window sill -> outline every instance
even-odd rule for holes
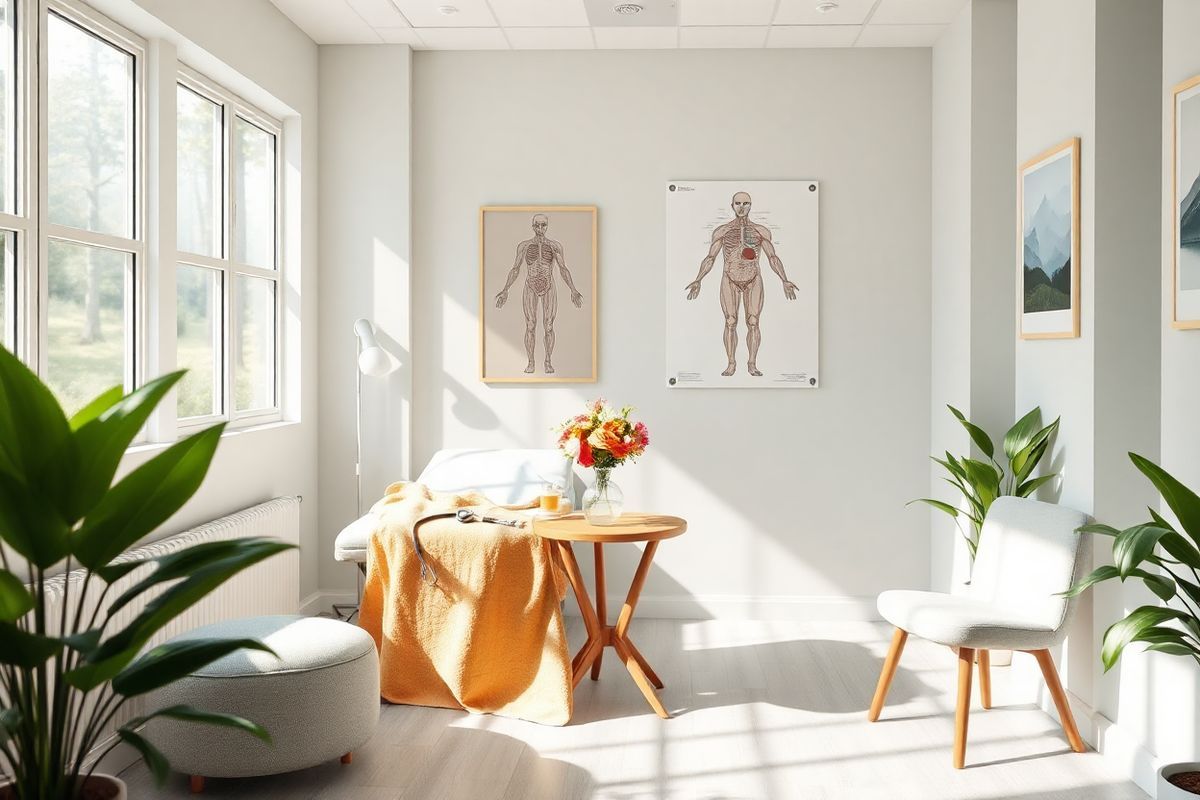
[[[221,437],[222,441],[241,437],[245,435],[290,428],[301,425],[300,421],[294,420],[277,420],[265,423],[235,428],[226,428]],[[126,451],[126,456],[134,456],[155,454],[168,448],[176,442],[149,442],[130,446]],[[196,431],[189,431],[187,435]]]

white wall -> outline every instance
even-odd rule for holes
[[[1116,0],[1067,0],[1051,3],[1021,0],[1019,10],[1018,159],[1024,160],[1072,135],[1082,137],[1081,336],[1077,339],[1018,342],[1015,390],[1018,408],[1040,403],[1049,416],[1063,415],[1052,463],[1064,475],[1058,500],[1120,527],[1145,518],[1144,506],[1158,501],[1125,456],[1129,449],[1157,459],[1159,445],[1160,329],[1160,134],[1147,120],[1159,118],[1162,22],[1158,3],[1131,4]],[[1175,726],[1160,726],[1164,716],[1174,716],[1154,695],[1166,688],[1153,675],[1159,662],[1132,648],[1112,672],[1103,675],[1098,653],[1103,630],[1134,607],[1153,600],[1143,587],[1102,584],[1082,604],[1062,653],[1066,688],[1097,714],[1088,735],[1146,787],[1152,779],[1150,765],[1159,737],[1176,735]],[[1107,540],[1099,540],[1095,562],[1109,563]]]
[[[617,475],[632,507],[680,514],[690,520],[688,535],[662,546],[642,602],[644,613],[873,614],[873,595],[884,588],[928,585],[928,515],[904,503],[926,493],[930,371],[930,53],[928,49],[843,51],[415,53],[413,77],[413,222],[414,462],[419,465],[442,446],[549,446],[552,426],[597,394],[635,406],[652,431],[652,446],[642,461]],[[821,302],[822,389],[814,391],[669,391],[664,385],[663,183],[672,178],[735,179],[814,178],[822,181]],[[576,203],[600,206],[599,384],[549,387],[484,386],[477,379],[477,211],[487,204]],[[634,548],[613,548],[610,587],[626,586],[636,555]],[[375,73],[362,79],[385,85],[397,76]]]
[[[932,276],[931,453],[968,454],[972,446],[968,434],[945,407],[950,403],[990,433],[997,445],[1013,420],[1014,324],[1011,305],[1003,301],[1013,293],[1015,248],[1010,217],[1016,200],[1011,165],[1015,149],[1016,41],[1016,0],[971,0],[933,47],[933,163]],[[971,531],[965,520],[961,528],[940,511],[931,510],[931,589],[949,592],[969,578],[969,557],[960,530]],[[930,463],[931,496],[958,506],[962,496],[946,483],[943,467]]]
[[[321,246],[320,307],[322,338],[320,352],[322,425],[320,478],[322,495],[318,560],[321,565],[321,587],[335,593],[353,592],[355,568],[332,561],[334,540],[340,529],[357,517],[355,475],[355,319],[365,316],[376,324],[379,341],[396,359],[395,370],[384,378],[363,377],[364,419],[363,507],[368,510],[389,482],[409,476],[411,379],[410,293],[411,269],[410,194],[410,86],[411,50],[405,45],[320,47],[321,137]]]
[[[285,323],[290,335],[285,352],[290,397],[284,412],[291,421],[255,431],[229,433],[222,439],[207,480],[192,500],[158,532],[166,535],[279,495],[303,495],[301,514],[301,596],[317,589],[317,301],[317,46],[266,0],[207,0],[203,3],[186,3],[169,0],[90,0],[91,4],[144,36],[162,38],[171,57],[202,71],[273,114],[285,118],[284,184],[291,204],[286,222]],[[121,470],[133,469],[161,448],[145,448],[127,455]]]
[[[1171,92],[1175,85],[1200,73],[1200,5],[1192,0],[1163,0],[1162,123],[1162,192],[1161,241],[1162,257],[1159,331],[1161,338],[1161,464],[1192,489],[1200,490],[1200,417],[1196,412],[1200,389],[1200,331],[1176,331],[1170,326],[1171,306],[1173,223],[1177,210],[1172,195],[1173,106]],[[1200,751],[1200,671],[1193,662],[1156,656],[1147,660],[1147,671],[1154,680],[1153,691],[1143,690],[1140,696],[1155,755],[1164,761],[1195,760]]]

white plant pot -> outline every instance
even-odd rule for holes
[[[1011,665],[1013,652],[1010,650],[989,650],[989,665],[996,667],[1007,667]]]
[[[108,793],[99,795],[107,800],[128,800],[128,793],[126,784],[120,779],[114,776],[99,774],[93,774],[88,780],[88,788],[94,788],[106,786],[110,787]],[[0,800],[9,800],[14,797],[9,788],[11,784],[7,783],[0,786]],[[81,795],[79,797],[91,797],[96,795]]]
[[[1200,762],[1180,762],[1165,765],[1158,770],[1156,800],[1198,800],[1200,795],[1186,791],[1170,783],[1168,777],[1180,772],[1200,771]]]

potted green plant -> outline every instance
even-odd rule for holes
[[[960,492],[965,502],[964,508],[931,498],[922,498],[910,502],[922,502],[944,512],[953,518],[967,546],[972,566],[978,549],[983,523],[991,505],[998,496],[1029,497],[1041,486],[1057,477],[1057,473],[1030,478],[1049,446],[1049,439],[1059,426],[1060,418],[1045,427],[1041,426],[1041,408],[1036,407],[1021,418],[1006,432],[1002,444],[1006,467],[997,460],[995,443],[983,429],[969,421],[957,408],[948,405],[949,410],[964,428],[987,461],[964,456],[955,456],[947,451],[944,459],[931,455],[932,460],[942,466],[948,474],[944,479]],[[970,524],[970,530],[964,529],[962,523],[964,516]]]
[[[1191,658],[1200,664],[1200,497],[1156,464],[1141,456],[1129,453],[1134,465],[1152,482],[1179,522],[1180,531],[1153,509],[1148,509],[1151,520],[1120,531],[1108,525],[1094,524],[1083,527],[1079,531],[1113,537],[1113,564],[1099,567],[1069,591],[1068,595],[1078,594],[1099,583],[1115,579],[1123,582],[1129,579],[1141,580],[1165,605],[1142,605],[1106,629],[1102,641],[1101,658],[1106,672],[1116,664],[1125,648],[1132,642],[1144,643],[1145,649]],[[1158,800],[1194,800],[1200,793],[1200,762],[1181,762],[1164,765],[1158,772]]]
[[[161,782],[167,774],[168,763],[139,730],[148,719],[158,716],[236,728],[267,740],[263,727],[239,717],[180,706],[159,709],[125,724],[111,737],[113,716],[129,699],[168,684],[237,649],[270,650],[256,640],[194,640],[160,645],[143,652],[156,632],[238,572],[291,546],[275,539],[262,538],[204,543],[147,561],[113,560],[165,521],[191,497],[203,481],[223,430],[221,424],[178,441],[113,483],[122,456],[155,407],[183,375],[180,371],[151,381],[126,396],[119,387],[109,390],[68,419],[48,388],[7,350],[0,349],[0,798],[19,800],[60,800],[125,798],[125,787],[118,779],[92,774],[99,759],[120,741],[135,747]],[[67,581],[53,618],[47,607],[50,574],[83,570],[82,582]],[[113,582],[152,562],[154,568],[118,597],[108,596]],[[149,602],[126,624],[119,624],[117,613],[139,597]],[[92,585],[101,590],[99,602],[88,602]]]

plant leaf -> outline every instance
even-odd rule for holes
[[[61,651],[63,644],[61,640],[24,631],[11,622],[0,622],[0,663],[12,665],[24,669],[32,669],[42,664]]]
[[[1162,537],[1173,532],[1154,525],[1143,525],[1128,528],[1119,534],[1113,544],[1113,560],[1122,578],[1128,577],[1135,568],[1139,567],[1154,550]]]
[[[1019,497],[1028,497],[1043,485],[1055,479],[1059,475],[1055,474],[1046,475],[1030,479],[1020,484],[1017,488],[1015,494]]]
[[[105,566],[122,552],[156,528],[178,510],[198,489],[206,474],[225,425],[219,424],[178,442],[137,468],[109,490],[72,538],[74,554],[81,564],[94,570]]]
[[[184,611],[217,588],[235,574],[275,554],[296,547],[281,540],[255,539],[246,541],[237,554],[202,567],[149,602],[139,615],[123,629],[101,644],[99,648],[88,656],[86,663],[65,674],[72,687],[87,691],[114,677],[133,660],[152,635]]]
[[[1141,606],[1131,612],[1123,619],[1110,626],[1104,633],[1101,656],[1106,672],[1114,666],[1126,646],[1140,635],[1147,634],[1162,623],[1174,620],[1184,621],[1188,616],[1185,612],[1158,606]]]
[[[109,604],[107,612],[111,616],[143,593],[156,585],[186,577],[204,567],[238,555],[253,545],[260,544],[270,547],[281,540],[269,537],[245,537],[239,539],[204,542],[182,550],[138,562],[125,562],[141,564],[156,563],[156,569],[136,584],[132,586]]]
[[[170,767],[166,757],[146,739],[127,725],[119,729],[117,733],[121,740],[129,744],[137,750],[152,773],[157,785],[161,788],[169,775]]]
[[[127,448],[166,393],[182,378],[184,371],[176,371],[151,380],[107,408],[89,421],[81,425],[75,435],[79,450],[80,469],[69,520],[72,524],[90,512],[104,498]],[[104,403],[110,393],[105,392],[92,403]]]
[[[1077,533],[1085,533],[1105,535],[1115,537],[1121,532],[1114,527],[1104,524],[1092,523],[1077,528]]]
[[[14,622],[22,617],[35,606],[35,600],[23,583],[16,576],[4,569],[0,569],[0,622]]]
[[[253,639],[224,639],[208,638],[168,642],[152,649],[116,676],[111,683],[115,692],[127,697],[140,695],[179,680],[231,653],[245,649],[262,651],[275,655],[271,649],[261,642]]]
[[[1049,446],[1049,429],[1043,429],[1026,448],[1018,452],[1010,464],[1017,481],[1022,483],[1033,473]]]
[[[1175,515],[1187,536],[1200,546],[1200,498],[1193,492],[1160,467],[1147,459],[1131,452],[1129,456],[1137,468],[1151,480]]]
[[[266,742],[271,743],[270,734],[261,725],[235,715],[223,713],[202,711],[186,705],[176,705],[157,710],[148,715],[137,720],[139,724],[157,717],[163,717],[179,720],[214,725],[242,730]]]
[[[986,432],[963,417],[961,413],[951,407],[960,423],[968,432],[972,440],[982,453],[988,458],[993,458],[995,450],[994,444]]]
[[[957,518],[960,512],[959,509],[947,503],[933,499],[927,498],[920,498],[916,500],[910,501],[905,506],[915,503],[925,503],[946,513],[952,517]]]
[[[37,377],[6,348],[0,347],[0,472],[7,472],[30,486],[52,480],[58,490],[75,467],[75,460],[60,461],[64,454],[73,455],[73,443],[68,422],[53,394]],[[56,498],[61,496],[55,491],[49,491]]]
[[[1007,458],[1012,461],[1017,453],[1027,447],[1033,436],[1039,429],[1041,425],[1041,407],[1035,407],[1020,419],[1006,432],[1003,442],[1003,449]]]
[[[92,400],[82,409],[74,414],[69,421],[70,428],[75,431],[98,417],[110,408],[124,396],[123,386],[117,385],[105,391]]]
[[[1074,585],[1065,592],[1060,593],[1060,596],[1067,597],[1074,597],[1079,595],[1096,584],[1101,582],[1120,577],[1119,572],[1115,566],[1109,565],[1104,565],[1096,569],[1078,583]]]
[[[55,503],[41,492],[40,488],[31,488],[12,475],[0,471],[0,538],[15,551],[37,567],[48,568],[61,561],[69,551],[68,533],[69,528],[55,509]]]

